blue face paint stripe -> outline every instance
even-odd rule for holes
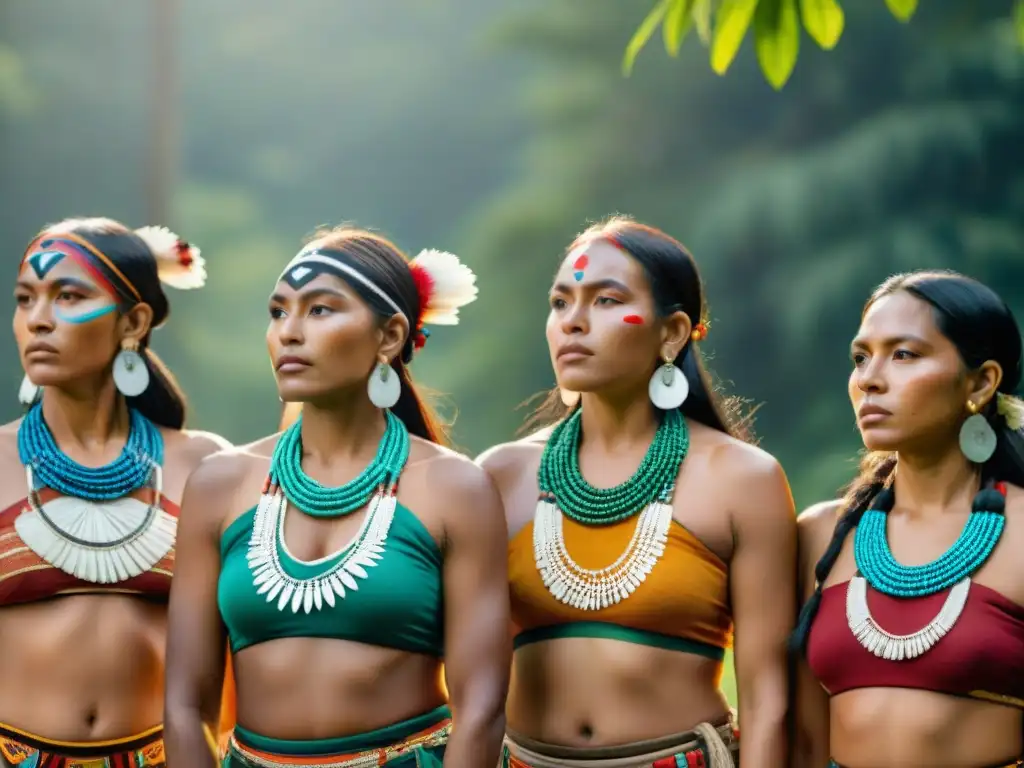
[[[85,323],[115,311],[117,308],[117,304],[112,304],[78,315],[70,315],[65,313],[58,309],[54,311],[55,316],[61,321],[77,324]]]

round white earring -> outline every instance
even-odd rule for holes
[[[997,435],[983,414],[979,413],[979,407],[972,401],[968,401],[967,406],[972,415],[966,419],[961,428],[959,435],[959,443],[961,451],[968,460],[974,463],[983,464],[989,460],[994,453],[997,446]]]
[[[137,351],[138,347],[136,342],[126,342],[115,358],[113,365],[113,378],[115,385],[119,392],[126,397],[135,397],[140,395],[148,388],[150,381],[150,376],[148,368],[141,354]]]
[[[20,386],[18,396],[20,403],[25,406],[30,406],[35,403],[41,394],[42,388],[34,384],[29,377],[25,373]]]
[[[690,387],[685,375],[671,360],[665,360],[664,364],[655,371],[649,382],[649,396],[652,403],[660,410],[670,410],[680,407],[688,396]]]
[[[377,407],[383,409],[391,408],[398,402],[401,392],[401,385],[400,378],[391,365],[383,362],[378,362],[368,381],[367,388],[370,401]]]
[[[581,396],[579,392],[565,389],[560,389],[560,397],[563,404],[567,407],[572,408],[576,406],[579,401]]]

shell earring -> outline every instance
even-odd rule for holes
[[[114,359],[113,370],[113,377],[115,385],[119,392],[126,397],[136,397],[140,395],[148,388],[150,381],[150,374],[144,359],[140,353],[138,341],[123,341],[122,348]]]
[[[976,464],[983,464],[989,460],[994,453],[997,446],[997,435],[984,415],[980,413],[980,407],[972,401],[967,400],[967,408],[971,415],[964,421],[959,434],[959,443],[961,451],[967,459]]]
[[[42,388],[34,384],[26,373],[19,388],[18,398],[21,404],[28,407],[34,404],[41,394]]]
[[[670,410],[678,408],[684,403],[689,393],[689,383],[683,373],[674,363],[672,358],[665,356],[663,365],[658,368],[651,377],[649,384],[649,397],[654,406],[661,410]]]
[[[369,399],[377,408],[386,409],[393,407],[399,400],[401,392],[401,384],[398,374],[391,365],[385,362],[378,362],[370,376],[367,385]]]

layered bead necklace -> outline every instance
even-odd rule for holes
[[[346,596],[346,591],[358,589],[357,579],[367,579],[367,568],[375,566],[383,555],[387,537],[397,506],[397,483],[408,459],[410,440],[404,424],[389,411],[385,411],[386,428],[374,459],[355,479],[339,487],[322,486],[302,470],[301,416],[279,439],[272,456],[270,473],[256,511],[248,548],[247,559],[258,594],[265,595],[268,602],[277,601],[278,610],[304,611],[321,610],[325,604],[331,607]],[[284,539],[284,518],[289,504],[304,513],[318,518],[338,518],[367,507],[367,514],[353,539],[339,552],[303,565],[325,566],[315,576],[301,578],[291,575],[282,561],[282,553],[291,561],[300,562],[288,552]]]
[[[863,516],[855,532],[854,553],[858,572],[849,583],[847,593],[847,616],[849,627],[861,645],[878,657],[893,660],[912,659],[928,651],[952,629],[966,605],[972,576],[986,562],[1000,539],[1004,526],[1005,495],[1003,485],[993,488],[984,488],[975,496],[968,520],[956,542],[935,561],[919,566],[905,566],[896,561],[889,547],[886,530],[887,517],[895,502],[894,492],[888,488],[879,493]],[[873,589],[889,596],[906,599],[936,594],[946,589],[951,589],[938,615],[922,629],[908,635],[896,635],[881,628],[871,615],[867,603],[867,588],[869,584]]]
[[[19,457],[27,472],[28,508],[15,519],[15,530],[25,545],[49,564],[83,580],[105,584],[121,582],[150,570],[172,549],[176,537],[177,519],[160,508],[164,446],[161,431],[139,411],[129,408],[129,433],[124,447],[114,462],[95,468],[76,463],[60,449],[45,422],[40,402],[28,411],[18,428]],[[149,485],[155,493],[151,504],[129,495]],[[62,495],[42,503],[39,490],[46,487]]]
[[[535,561],[546,588],[561,602],[586,611],[600,610],[628,598],[645,579],[663,554],[672,517],[672,495],[680,466],[688,451],[689,437],[685,420],[678,410],[667,411],[643,460],[632,477],[620,485],[606,489],[595,488],[583,478],[579,465],[582,411],[578,410],[553,430],[542,455],[538,478],[540,493],[535,515],[533,537]],[[567,551],[563,533],[563,515],[583,525],[598,526],[614,524],[638,515],[634,534],[626,549],[616,561],[602,569],[586,569],[577,564]]]

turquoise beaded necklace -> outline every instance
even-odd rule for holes
[[[553,498],[561,512],[577,522],[589,525],[608,525],[630,518],[655,501],[664,502],[671,498],[679,468],[687,453],[689,445],[688,429],[684,418],[678,410],[667,411],[643,460],[632,477],[620,485],[606,489],[595,488],[583,478],[579,465],[579,450],[583,410],[578,410],[555,427],[545,447],[540,463],[538,482],[542,497]]]
[[[375,457],[362,473],[350,482],[338,487],[326,487],[311,478],[302,470],[301,417],[283,433],[275,448],[271,459],[270,481],[279,487],[290,503],[304,513],[317,517],[341,517],[363,508],[378,489],[396,483],[408,459],[410,443],[406,426],[389,411],[385,411],[386,427]]]
[[[888,512],[893,508],[895,497],[892,489],[885,489],[877,495],[857,526],[854,539],[854,552],[857,568],[874,590],[891,596],[907,598],[924,596],[941,592],[975,573],[987,560],[1001,537],[1005,521],[1004,514],[1005,496],[996,488],[983,488],[974,498],[969,518],[957,541],[935,561],[919,566],[905,566],[896,561],[888,545],[886,529]]]
[[[44,420],[41,403],[37,403],[25,415],[18,429],[17,438],[20,461],[24,466],[31,467],[34,478],[42,486],[48,487],[66,496],[93,501],[107,501],[123,497],[146,485],[155,469],[164,463],[164,442],[160,430],[138,410],[129,407],[129,431],[124,448],[115,460],[101,467],[87,467],[72,460],[59,447]]]

